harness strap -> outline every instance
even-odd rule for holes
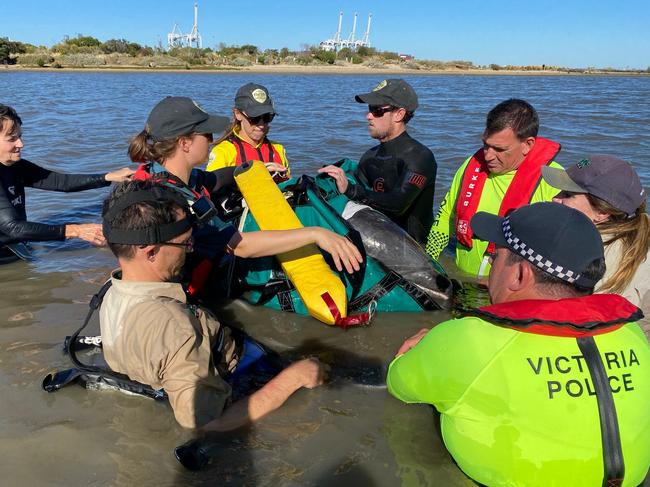
[[[608,377],[597,346],[593,337],[576,338],[579,347],[586,361],[595,390],[599,413],[602,445],[603,462],[604,468],[603,487],[617,487],[622,485],[625,473],[625,469],[620,436],[620,431],[613,396]]]
[[[351,310],[361,309],[367,306],[373,301],[377,301],[386,295],[398,286],[408,294],[422,309],[428,311],[441,309],[441,307],[423,291],[411,282],[405,279],[398,273],[393,270],[389,270],[383,278],[363,294],[359,296],[348,305]]]
[[[374,301],[369,304],[367,312],[359,313],[354,315],[350,315],[346,317],[342,317],[336,304],[328,292],[324,292],[321,296],[335,320],[334,325],[339,327],[345,329],[355,326],[361,326],[368,325],[372,320],[374,313],[375,306],[373,306]]]

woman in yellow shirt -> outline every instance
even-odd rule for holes
[[[273,174],[276,182],[289,178],[289,166],[283,146],[268,139],[267,135],[272,121],[276,114],[273,104],[267,89],[263,86],[251,82],[239,88],[237,92],[233,112],[234,119],[231,128],[211,151],[207,168],[210,171],[229,166],[237,166],[248,160],[259,160],[265,163],[268,170]]]

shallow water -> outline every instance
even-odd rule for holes
[[[382,314],[368,328],[346,331],[327,327],[314,320],[232,302],[221,313],[224,322],[242,325],[254,336],[279,351],[296,349],[315,354],[346,371],[328,386],[295,394],[286,405],[239,438],[228,438],[213,447],[218,458],[208,471],[196,474],[184,471],[173,458],[172,448],[191,437],[176,424],[167,406],[111,392],[94,393],[73,386],[50,396],[40,389],[40,382],[49,369],[68,367],[59,345],[84,319],[88,301],[115,264],[110,252],[80,243],[36,244],[38,259],[30,263],[19,262],[0,268],[3,290],[0,301],[0,454],[4,458],[0,470],[5,485],[212,485],[216,480],[229,485],[472,485],[451,461],[437,434],[437,421],[428,406],[405,406],[390,397],[383,388],[354,383],[365,368],[385,367],[405,336],[449,318],[448,313]],[[261,82],[270,89],[280,115],[273,124],[272,136],[286,145],[294,174],[313,171],[318,165],[345,157],[356,159],[373,143],[365,131],[363,106],[353,102],[353,95],[371,89],[381,76],[214,74],[180,73],[0,73],[1,102],[14,106],[23,117],[27,159],[65,171],[102,172],[128,164],[125,154],[128,137],[141,130],[148,111],[164,94],[189,95],[216,113],[227,113],[237,87],[249,81]],[[410,133],[433,149],[439,163],[437,202],[442,197],[457,166],[478,146],[486,112],[496,103],[509,96],[526,97],[539,109],[542,125],[541,134],[564,144],[558,162],[570,164],[586,153],[613,153],[635,162],[646,187],[650,184],[650,140],[646,134],[650,117],[650,77],[524,77],[416,76],[408,78],[420,95],[421,108],[410,125]],[[28,210],[31,219],[46,221],[96,221],[106,189],[67,195],[29,191]],[[451,269],[448,258],[442,264]]]

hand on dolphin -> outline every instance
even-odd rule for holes
[[[348,239],[335,233],[320,227],[312,227],[315,234],[315,242],[317,246],[331,255],[335,266],[338,271],[342,271],[344,267],[347,272],[351,274],[360,269],[359,265],[363,260],[361,254],[355,245]]]
[[[335,180],[338,191],[342,194],[348,189],[349,182],[345,173],[340,167],[333,165],[329,165],[318,169],[318,173],[322,174],[323,173],[327,174]]]

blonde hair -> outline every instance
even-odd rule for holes
[[[590,194],[586,194],[589,202],[594,209],[609,214],[609,219],[596,225],[603,238],[603,242],[606,247],[621,239],[622,244],[621,260],[611,277],[601,285],[601,292],[620,293],[628,286],[640,264],[646,260],[650,246],[650,222],[646,210],[647,205],[644,200],[637,210],[632,218],[625,213],[615,208],[608,203]]]
[[[154,161],[161,163],[166,159],[170,157],[175,153],[178,141],[183,137],[191,136],[191,134],[179,136],[172,138],[159,141],[155,141],[146,127],[145,129],[131,139],[129,145],[127,152],[128,156],[133,162],[144,163]]]

